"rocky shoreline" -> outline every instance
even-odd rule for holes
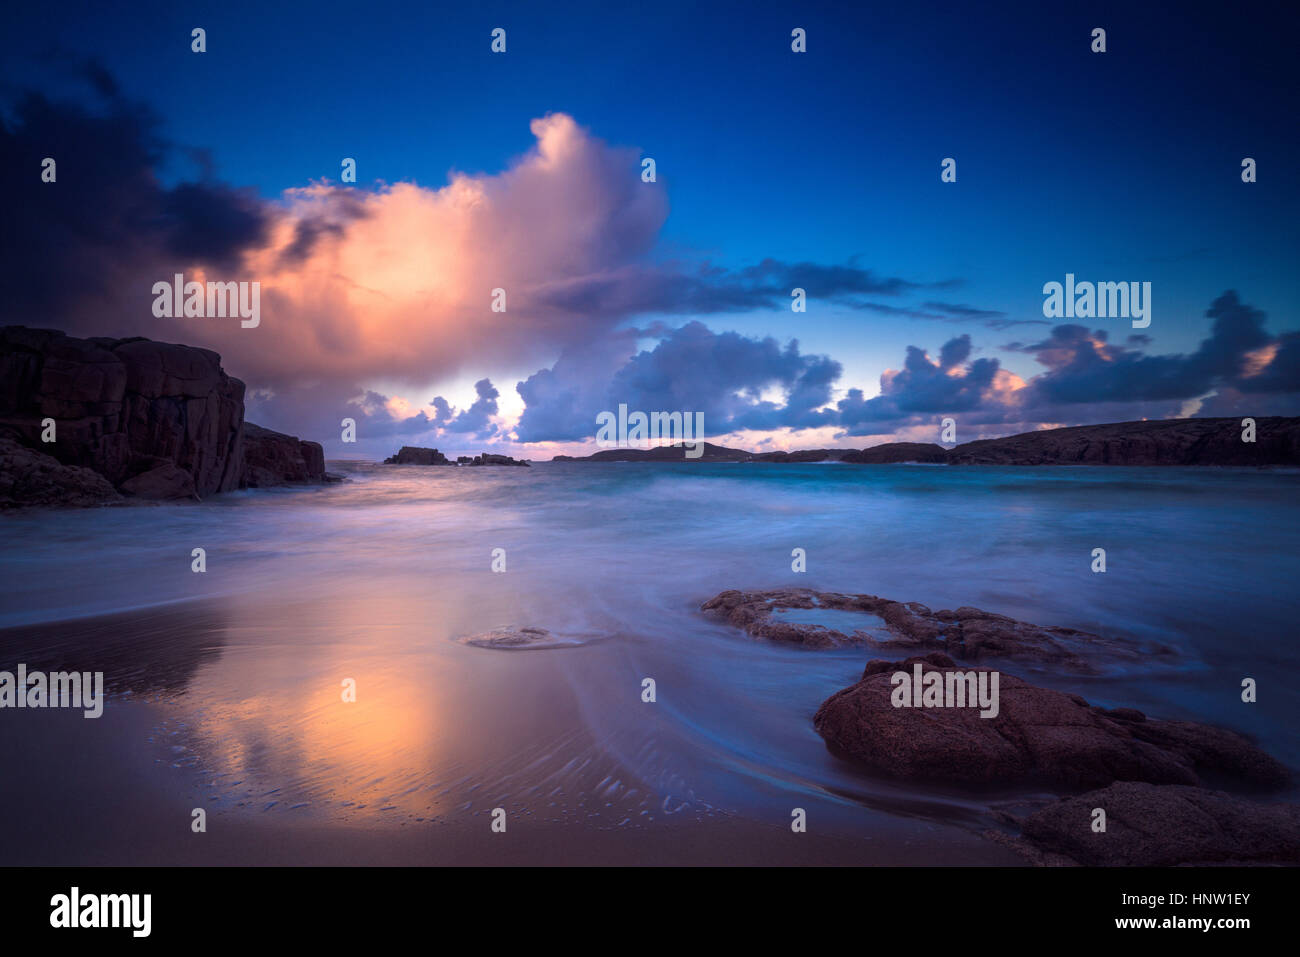
[[[95,506],[135,500],[196,500],[237,489],[326,482],[322,446],[244,422],[244,383],[224,373],[219,355],[209,350],[139,338],[75,338],[55,330],[12,326],[0,328],[0,509],[30,506]]]
[[[991,807],[992,817],[1005,829],[989,828],[984,836],[1014,849],[1032,863],[1058,865],[1300,864],[1300,805],[1261,803],[1256,796],[1290,786],[1290,771],[1240,734],[1203,723],[1154,719],[1133,708],[1099,708],[1077,694],[1037,686],[1013,674],[994,671],[987,661],[1022,661],[1031,666],[1087,675],[1152,652],[1085,632],[1039,626],[968,607],[933,612],[921,604],[796,588],[763,592],[726,591],[705,602],[700,609],[753,636],[815,649],[854,647],[930,650],[896,660],[871,659],[858,682],[830,696],[817,710],[812,722],[832,753],[874,776],[925,786],[956,788],[973,794],[1052,791],[1058,798],[1019,816]],[[994,688],[995,705],[984,713],[966,706],[899,706],[897,673],[939,688],[983,681]],[[877,616],[882,628],[837,629],[812,620],[781,620],[787,613],[813,611]],[[1105,814],[1105,831],[1096,830],[1098,808]]]
[[[914,464],[1032,466],[1061,465],[1275,467],[1300,467],[1300,417],[1256,417],[1253,442],[1243,440],[1244,427],[1242,418],[1197,418],[1111,423],[1041,430],[999,438],[972,441],[946,449],[943,445],[911,442],[887,443],[863,449],[827,449],[758,453],[706,443],[699,458],[685,458],[683,447],[629,448],[606,449],[588,456],[554,456],[553,462],[619,461],[796,463],[837,462],[848,464]]]

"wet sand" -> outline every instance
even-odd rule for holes
[[[978,836],[976,819],[950,823],[882,810],[752,771],[714,786],[692,770],[700,759],[674,722],[659,722],[630,686],[623,727],[583,715],[590,702],[569,687],[573,665],[558,656],[590,653],[592,649],[507,652],[438,643],[438,659],[472,663],[437,680],[415,659],[379,667],[359,654],[348,665],[360,688],[356,704],[335,703],[335,672],[305,655],[279,677],[267,646],[254,644],[251,671],[240,666],[240,647],[259,640],[223,602],[190,603],[0,632],[0,658],[47,670],[69,667],[104,671],[110,696],[101,719],[85,719],[77,710],[6,710],[0,744],[0,820],[4,820],[0,865],[554,864],[853,865],[1023,864],[1022,859]],[[788,826],[793,806],[807,811],[808,833],[796,834]],[[491,808],[507,808],[507,833],[491,832]],[[207,833],[191,832],[191,811],[198,806],[207,812]],[[261,628],[261,641],[274,646],[273,628]]]

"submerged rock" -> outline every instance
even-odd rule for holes
[[[990,658],[1023,661],[1041,665],[1047,664],[1081,673],[1096,673],[1103,662],[1140,661],[1139,650],[1124,643],[1079,630],[1057,627],[1046,628],[967,606],[936,612],[917,602],[903,603],[871,595],[819,592],[804,587],[751,592],[728,590],[703,603],[702,610],[722,616],[731,624],[754,636],[816,648],[830,648],[855,645],[899,651],[942,651],[955,658],[972,661]],[[822,624],[784,620],[781,612],[795,609],[858,612],[878,616],[884,628],[851,630]],[[1169,649],[1153,649],[1157,653],[1170,654]]]
[[[1134,782],[1122,782],[1053,803],[1022,820],[1019,840],[1003,840],[1037,863],[1067,863],[1094,866],[1136,866],[1300,864],[1300,806],[1289,804],[1263,804],[1204,788]],[[1095,832],[1091,826],[1097,807],[1105,811],[1105,832]]]
[[[503,628],[469,636],[458,639],[460,643],[480,647],[504,649],[512,649],[564,647],[586,644],[593,640],[592,637],[558,636],[543,628],[531,627]]]
[[[833,749],[878,774],[903,780],[985,788],[1031,785],[1070,790],[1103,787],[1120,780],[1189,785],[1229,783],[1256,788],[1274,788],[1286,785],[1290,775],[1280,763],[1234,732],[1197,723],[1151,720],[1137,710],[1097,708],[1078,695],[1037,687],[1011,674],[999,673],[996,717],[983,717],[975,707],[896,707],[891,700],[894,672],[948,673],[990,670],[960,667],[942,652],[895,662],[871,660],[858,683],[829,697],[816,712],[814,727]]]

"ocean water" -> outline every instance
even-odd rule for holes
[[[988,798],[876,781],[828,752],[811,723],[821,701],[854,681],[874,652],[801,650],[751,638],[698,610],[717,591],[796,585],[922,602],[936,609],[971,605],[1045,625],[1072,626],[1175,652],[1091,678],[1004,666],[1039,683],[1079,692],[1095,703],[1236,728],[1300,771],[1297,623],[1300,618],[1300,475],[1289,471],[727,464],[543,463],[528,469],[404,467],[332,462],[347,482],[320,488],[247,491],[193,504],[0,515],[0,669],[53,663],[108,673],[114,721],[59,724],[59,747],[96,746],[150,765],[150,780],[179,806],[203,806],[220,819],[374,828],[472,820],[479,827],[496,807],[534,827],[638,830],[726,819],[786,827],[792,807],[813,807],[829,829],[868,840],[887,833],[936,844],[987,826]],[[534,650],[472,647],[458,640],[483,631],[528,626],[548,629],[562,644]],[[10,777],[0,787],[0,803],[54,816],[54,797]],[[1240,702],[1242,678],[1259,681],[1258,703]],[[25,714],[22,737],[45,735],[39,716]],[[1093,548],[1106,549],[1107,573],[1091,572]],[[792,549],[806,550],[807,573],[792,572]],[[206,550],[206,573],[191,572],[193,548]],[[494,549],[504,549],[505,572],[493,572]],[[653,679],[656,701],[642,701],[644,680]],[[356,702],[344,703],[341,688],[355,681]],[[21,752],[13,722],[0,727]]]

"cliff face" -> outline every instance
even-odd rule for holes
[[[13,326],[0,329],[0,434],[11,440],[0,462],[4,504],[54,504],[47,490],[64,486],[82,489],[78,503],[104,488],[76,473],[57,475],[57,467],[88,469],[102,477],[115,492],[145,498],[196,498],[249,486],[323,480],[323,454],[319,445],[257,428],[249,470],[245,459],[244,383],[225,374],[217,354],[209,350],[142,339],[74,338],[57,331]],[[45,419],[54,419],[54,442],[43,441]],[[44,476],[34,487],[28,479],[37,474]],[[47,489],[33,497],[32,488]]]

